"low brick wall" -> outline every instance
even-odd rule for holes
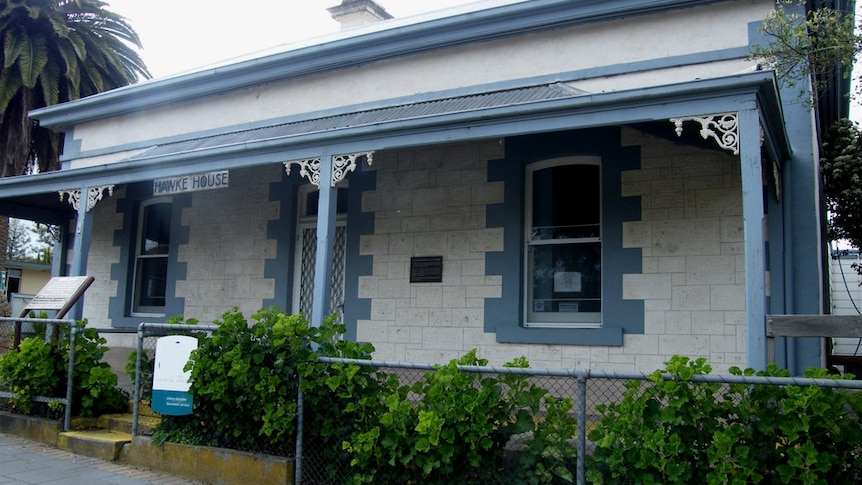
[[[58,440],[58,436],[62,429],[62,422],[54,420],[50,420],[34,417],[23,416],[5,412],[0,412],[0,432],[11,435],[17,436],[39,442],[52,446],[57,446]]]
[[[289,485],[294,483],[294,462],[290,459],[259,454],[240,452],[226,449],[168,443],[156,445],[147,437],[133,437],[132,442],[124,447],[119,456],[119,461],[128,464],[152,469],[209,483],[226,485],[269,484]]]

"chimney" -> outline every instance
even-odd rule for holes
[[[341,4],[327,9],[330,13],[333,19],[337,21],[341,24],[341,30],[344,30],[393,18],[387,11],[373,0],[342,0]]]

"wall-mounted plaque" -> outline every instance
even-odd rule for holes
[[[410,266],[410,283],[437,283],[442,282],[443,268],[443,256],[426,256],[424,257],[411,257]]]

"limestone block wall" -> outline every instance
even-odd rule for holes
[[[503,145],[497,140],[396,151],[380,152],[372,169],[377,170],[377,190],[363,193],[362,210],[375,213],[375,232],[360,239],[360,254],[374,257],[372,275],[360,277],[358,298],[371,299],[371,319],[358,321],[357,339],[374,343],[379,358],[428,362],[443,362],[460,355],[472,348],[495,344],[495,335],[483,333],[484,299],[501,297],[501,276],[486,276],[485,252],[502,250],[502,229],[487,229],[485,222],[486,205],[503,202],[503,183],[487,182],[487,161],[503,156]],[[443,283],[409,284],[409,262],[411,256],[443,256]]]
[[[112,325],[107,312],[110,297],[117,297],[118,286],[117,281],[111,279],[111,265],[120,263],[121,253],[121,248],[114,245],[114,232],[123,229],[123,214],[117,211],[117,200],[125,198],[125,186],[119,186],[114,191],[113,196],[104,198],[90,211],[94,221],[92,229],[89,253],[87,263],[87,275],[94,276],[94,282],[85,293],[83,309],[83,318],[87,319],[89,324],[101,328],[108,328]]]
[[[623,349],[608,348],[610,364],[642,370],[659,368],[667,357],[674,354],[708,358],[716,371],[724,371],[732,365],[744,366],[746,361],[745,276],[741,181],[738,158],[727,152],[688,147],[627,130],[624,134],[624,143],[641,145],[642,169],[623,173],[622,195],[626,196],[639,195],[642,201],[642,221],[624,223],[624,247],[641,247],[643,256],[643,274],[623,276],[624,298],[643,299],[645,303],[645,335],[626,335]]]
[[[264,299],[273,298],[275,285],[273,278],[264,278],[264,263],[266,259],[275,257],[276,241],[267,239],[266,232],[267,222],[279,218],[279,203],[269,201],[269,184],[280,179],[283,168],[279,163],[257,168],[231,171],[229,188],[194,193],[192,206],[183,210],[181,224],[189,228],[189,242],[179,247],[178,261],[187,263],[186,279],[176,282],[176,296],[185,299],[185,316],[197,318],[203,323],[210,323],[235,305],[247,316],[263,307]]]
[[[108,314],[109,300],[118,294],[118,282],[111,278],[111,267],[121,261],[121,248],[114,245],[114,232],[123,229],[123,214],[117,211],[117,200],[124,198],[126,194],[125,186],[115,187],[112,197],[106,197],[90,211],[93,222],[87,265],[87,274],[94,277],[93,283],[84,294],[82,317],[88,321],[88,325],[98,328],[111,328],[112,320]],[[134,348],[136,344],[136,334],[104,334],[108,347]],[[71,260],[72,256],[71,252],[66,256]],[[74,230],[74,220],[73,225],[69,230]]]
[[[622,195],[642,198],[642,220],[624,224],[624,248],[642,248],[643,273],[605,276],[623,278],[623,297],[645,301],[645,333],[626,336],[622,347],[563,345],[500,344],[492,333],[484,332],[484,299],[502,297],[501,277],[486,275],[485,253],[503,249],[502,228],[485,228],[485,206],[503,201],[502,182],[487,182],[487,161],[502,157],[503,147],[497,140],[381,153],[376,159],[377,189],[364,194],[362,211],[375,213],[375,233],[361,237],[361,254],[373,257],[373,273],[360,279],[358,298],[371,299],[371,319],[358,321],[357,339],[375,344],[375,358],[427,362],[445,362],[474,348],[496,366],[523,354],[534,367],[579,368],[648,372],[660,368],[673,353],[708,358],[717,372],[745,362],[745,320],[741,182],[738,158],[726,152],[689,147],[627,129],[624,133],[624,144],[641,146],[641,169],[623,172]],[[443,255],[443,283],[409,284],[409,257]]]

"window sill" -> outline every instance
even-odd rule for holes
[[[621,328],[585,328],[581,327],[573,328],[549,327],[504,327],[496,328],[496,340],[500,343],[552,344],[623,346],[623,332]]]

